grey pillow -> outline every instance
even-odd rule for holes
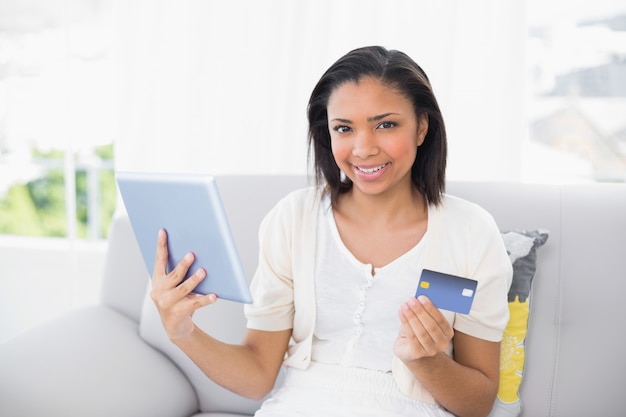
[[[501,232],[510,259],[513,267],[513,279],[508,295],[510,318],[501,343],[500,366],[500,383],[497,398],[489,417],[517,417],[521,411],[521,405],[519,397],[519,387],[522,381],[525,359],[525,340],[527,331],[532,283],[536,271],[537,249],[545,244],[550,234],[545,230],[514,230]]]

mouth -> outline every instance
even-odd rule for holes
[[[354,168],[358,171],[360,172],[368,175],[373,174],[381,170],[390,164],[388,163],[390,162],[383,164],[375,167],[367,168],[360,167],[355,165]]]

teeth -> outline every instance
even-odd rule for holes
[[[364,169],[359,167],[356,167],[361,171],[367,174],[371,174],[380,170],[386,166],[386,164],[385,164],[378,167],[368,169]]]

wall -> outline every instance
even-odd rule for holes
[[[120,79],[120,116],[116,152],[117,167],[122,170],[179,171],[221,174],[306,174],[306,106],[310,92],[326,68],[352,48],[374,44],[404,51],[423,67],[430,79],[446,120],[450,146],[448,170],[450,179],[478,179],[519,180],[521,169],[521,147],[526,135],[524,84],[526,79],[524,52],[526,37],[524,1],[497,2],[492,0],[461,1],[409,0],[314,0],[208,1],[128,0],[118,4],[116,49]]]

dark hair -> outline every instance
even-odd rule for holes
[[[447,142],[443,118],[426,73],[411,58],[402,52],[377,46],[371,46],[353,50],[336,61],[322,76],[313,90],[308,105],[309,133],[308,131],[309,162],[313,161],[316,181],[319,186],[325,182],[334,201],[343,193],[351,189],[353,184],[349,178],[343,178],[332,154],[330,134],[327,117],[327,107],[330,96],[335,89],[347,82],[357,82],[365,77],[373,77],[388,85],[407,97],[412,102],[417,119],[424,113],[428,118],[428,130],[423,143],[419,148],[411,173],[412,182],[423,194],[429,204],[439,205],[445,188],[445,173],[447,153]]]

